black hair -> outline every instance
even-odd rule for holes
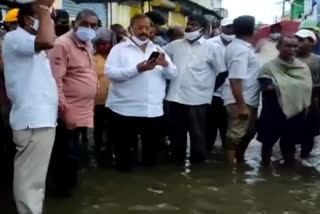
[[[111,30],[116,31],[118,29],[124,29],[124,27],[122,25],[118,24],[114,24],[112,25],[111,26]]]
[[[33,16],[35,12],[33,8],[34,3],[23,3],[25,4],[21,4],[19,8],[18,19],[18,23],[21,28],[24,28],[26,24],[25,23],[24,18],[27,16],[31,16],[31,17]]]
[[[169,26],[168,32],[167,30],[166,36],[171,39],[173,38],[171,37],[173,37],[180,34],[183,35],[184,35],[184,29],[182,27],[178,26],[171,26],[170,28]]]
[[[154,25],[161,25],[159,26],[166,24],[167,22],[165,18],[160,14],[156,12],[153,11],[145,13],[146,16],[148,16]]]
[[[61,18],[64,19],[69,19],[69,15],[67,11],[61,9],[57,9],[55,10],[56,16],[55,14],[55,19],[54,19],[55,21]]]
[[[144,19],[146,19],[146,18],[150,20],[151,21],[149,17],[147,15],[143,14],[138,14],[134,16],[133,16],[130,21],[130,26],[133,26],[134,25],[136,21]]]
[[[206,18],[202,15],[191,15],[188,17],[188,21],[198,22],[202,28],[207,29],[208,26],[208,22]]]
[[[90,16],[94,16],[98,18],[97,14],[92,10],[90,9],[84,9],[82,10],[78,13],[76,17],[76,21],[79,21],[85,17]]]
[[[252,36],[254,34],[255,26],[255,18],[252,16],[241,16],[237,18],[236,18],[233,23],[233,27],[235,35],[238,37],[248,36]]]

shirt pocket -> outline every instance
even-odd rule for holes
[[[193,67],[194,68],[190,70],[192,79],[191,80],[191,85],[196,88],[203,91],[203,90],[207,90],[213,87],[213,75],[212,70],[208,68],[208,64],[207,66],[204,62]]]
[[[208,64],[206,60],[204,59],[200,59],[199,61],[194,63],[190,66],[191,70],[195,71],[196,72],[202,72],[206,70],[207,70]]]

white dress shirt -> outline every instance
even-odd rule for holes
[[[217,61],[218,61],[221,68],[218,69],[222,72],[224,71],[222,70],[227,71],[225,63],[225,54],[226,46],[223,42],[220,35],[218,36],[217,36],[208,40],[208,41],[212,43],[216,52]],[[222,88],[223,88],[222,86],[213,93],[213,96],[221,97],[222,95]]]
[[[2,52],[4,64],[5,83],[8,96],[12,103],[12,107],[10,115],[10,122],[13,129],[18,130],[49,127],[55,127],[56,123],[58,108],[58,93],[55,80],[53,78],[49,62],[44,51],[38,52],[40,53],[35,52],[35,36],[30,34],[20,27],[17,30],[7,33],[5,37]]]
[[[173,79],[177,74],[177,70],[175,65],[171,61],[167,55],[166,58],[169,63],[168,67],[157,66],[152,70],[139,73],[137,69],[137,64],[148,60],[151,54],[156,51],[165,52],[158,46],[149,41],[145,52],[144,52],[135,44],[129,38],[128,40],[115,46],[111,51],[107,59],[106,66],[106,74],[111,82],[106,106],[116,113],[126,116],[139,117],[150,117],[148,118],[158,117],[163,115],[163,102],[165,95],[166,83],[166,79]]]
[[[211,104],[214,87],[217,73],[225,71],[223,64],[220,67],[217,57],[217,51],[212,44],[212,43],[201,37],[199,40],[192,44],[191,44],[186,40],[177,40],[172,42],[165,47],[164,48],[166,52],[178,68],[178,77],[171,81],[170,84],[168,94],[165,100],[187,105],[196,105]]]
[[[232,92],[229,79],[241,79],[242,81],[243,96],[246,104],[253,106],[259,106],[260,94],[260,88],[259,84],[257,80],[262,67],[257,58],[255,54],[253,46],[249,43],[239,39],[234,39],[231,43],[226,49],[225,57],[227,68],[229,72],[228,79],[224,85],[223,90],[223,95],[222,95],[225,105],[236,103],[235,99]]]

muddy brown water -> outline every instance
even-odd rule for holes
[[[222,152],[218,149],[210,163],[203,165],[179,167],[180,166],[165,165],[149,169],[139,168],[130,173],[121,173],[108,169],[94,168],[83,170],[81,174],[81,182],[73,197],[68,199],[54,198],[49,196],[46,201],[45,214],[140,214],[144,213],[157,214],[287,214],[315,214],[320,213],[320,154],[319,149],[315,149],[313,156],[307,160],[299,160],[298,165],[292,169],[282,167],[280,163],[281,156],[275,147],[274,165],[269,169],[259,168],[261,145],[257,142],[252,142],[247,152],[247,164],[232,169],[223,163]]]

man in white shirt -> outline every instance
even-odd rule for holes
[[[228,119],[227,123],[226,144],[226,154],[228,163],[232,164],[242,162],[244,161],[244,154],[250,142],[255,134],[255,127],[257,116],[257,110],[260,98],[260,87],[257,78],[261,70],[261,66],[256,57],[253,46],[251,44],[254,32],[255,20],[253,16],[241,16],[234,20],[233,26],[236,37],[227,48],[225,55],[227,69],[229,73],[228,78],[223,88],[222,96],[227,109],[227,113]]]
[[[227,120],[226,109],[223,103],[222,97],[222,85],[225,81],[225,80],[229,72],[218,73],[215,88],[213,95],[212,102],[208,111],[207,126],[207,151],[209,154],[212,150],[216,140],[218,132],[218,129],[220,135],[223,147],[225,146],[225,138],[227,126]],[[209,40],[214,46],[217,52],[217,58],[220,64],[224,67],[219,70],[227,69],[225,67],[225,49],[232,41],[235,38],[233,30],[233,19],[227,18],[221,19],[221,34]]]
[[[142,141],[142,161],[144,165],[150,166],[156,164],[156,157],[162,142],[163,135],[162,131],[163,101],[165,96],[166,80],[174,78],[177,74],[177,69],[159,46],[152,43],[148,39],[151,28],[151,21],[147,16],[139,14],[133,17],[131,21],[130,28],[132,36],[126,41],[115,46],[111,51],[108,57],[106,65],[106,73],[111,82],[108,99],[106,105],[111,111],[112,122],[111,138],[115,146],[116,167],[120,170],[130,170],[137,155],[134,148],[136,147],[138,134],[140,134]],[[150,59],[151,54],[155,57]],[[157,54],[152,53],[157,52]]]
[[[38,0],[34,3],[26,3],[21,6],[18,17],[19,29],[8,33],[5,37],[3,47],[3,56],[6,87],[7,92],[12,105],[10,116],[10,123],[13,130],[13,139],[16,145],[17,151],[14,163],[14,194],[18,212],[22,214],[37,214],[42,213],[43,202],[45,191],[45,185],[47,170],[55,136],[55,130],[58,107],[58,92],[45,51],[53,47],[55,36],[54,26],[50,10],[55,0]]]
[[[206,120],[208,107],[211,102],[217,73],[225,71],[220,71],[221,66],[218,63],[216,50],[210,42],[203,38],[203,33],[207,25],[207,21],[202,15],[193,15],[188,18],[186,30],[186,39],[177,40],[167,45],[164,49],[169,56],[177,66],[179,71],[178,77],[170,82],[169,90],[166,99],[169,105],[170,136],[172,157],[174,162],[183,163],[186,157],[187,133],[190,132],[191,144],[191,161],[194,163],[203,163],[206,159]]]

